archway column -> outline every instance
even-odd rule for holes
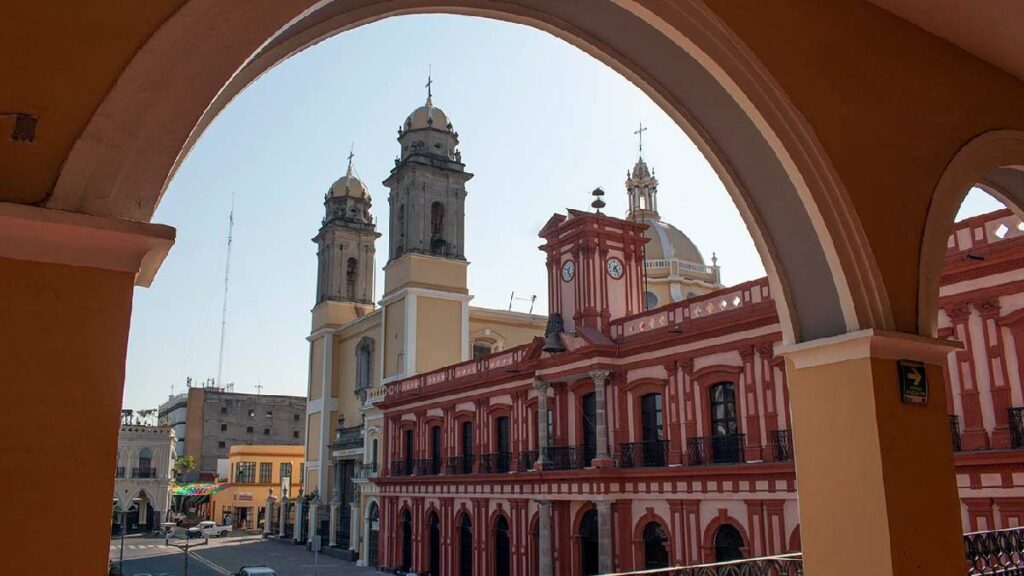
[[[553,566],[552,545],[552,513],[550,501],[544,500],[536,500],[538,511],[538,576],[553,576],[554,572]]]
[[[908,334],[867,330],[783,347],[790,389],[800,506],[800,522],[806,574],[852,575],[868,572],[883,576],[964,573],[964,548],[945,397],[944,364],[947,355],[958,344]],[[926,404],[902,403],[897,360],[921,361],[926,366],[928,396]]]

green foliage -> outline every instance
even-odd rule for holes
[[[180,456],[175,460],[174,467],[179,473],[186,473],[196,469],[196,463],[194,457],[190,455],[183,456]]]

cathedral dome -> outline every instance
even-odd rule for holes
[[[331,187],[329,193],[330,197],[346,197],[367,198],[369,195],[367,187],[359,179],[355,177],[350,169],[346,175],[338,179]]]
[[[645,247],[645,256],[647,260],[675,259],[703,265],[704,261],[700,252],[694,243],[682,232],[670,224],[656,217],[647,217],[642,220],[648,227],[644,234],[649,240]]]
[[[406,119],[404,125],[404,130],[412,130],[430,128],[446,131],[451,130],[451,125],[449,120],[445,113],[439,108],[433,106],[431,98],[429,96],[425,105],[414,110]]]

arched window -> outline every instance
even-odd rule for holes
[[[367,541],[367,564],[370,566],[378,566],[379,534],[380,529],[379,520],[379,508],[376,502],[371,502],[368,509],[367,520],[367,530],[368,534]]]
[[[407,571],[411,568],[412,562],[412,534],[411,515],[407,508],[402,513],[400,522],[401,524],[402,550],[402,556],[400,570]]]
[[[709,391],[712,460],[716,463],[730,463],[740,461],[741,443],[738,430],[735,390],[733,382],[721,382],[711,387]]]
[[[509,534],[509,525],[507,519],[503,516],[498,516],[495,525],[495,538],[494,545],[495,549],[494,562],[494,570],[495,576],[510,576],[510,557]]]
[[[658,307],[659,303],[659,299],[657,295],[652,292],[648,291],[644,293],[644,304],[646,310],[650,310]]]
[[[444,204],[440,202],[434,202],[431,206],[431,222],[430,253],[444,255],[447,247],[447,243],[444,236],[445,216],[446,209]]]
[[[715,562],[722,562],[743,559],[742,549],[744,544],[741,534],[736,528],[728,524],[724,524],[717,529],[714,539],[715,557]]]
[[[595,509],[590,509],[583,516],[580,523],[578,534],[581,572],[583,576],[589,576],[599,574],[598,529],[597,514]]]
[[[346,269],[346,298],[350,301],[356,301],[358,298],[356,292],[356,285],[358,273],[358,262],[356,258],[351,257],[347,260]]]
[[[428,548],[428,552],[429,572],[430,576],[441,576],[440,524],[438,516],[435,512],[431,512],[428,522],[429,535]]]
[[[494,343],[483,339],[478,339],[473,342],[473,358],[475,359],[492,354],[494,350]]]
[[[458,541],[459,548],[458,553],[459,566],[458,571],[459,576],[472,576],[473,572],[473,547],[472,524],[468,514],[462,514],[460,519]]]
[[[148,448],[143,448],[139,453],[138,461],[139,475],[137,476],[144,478],[155,477],[154,473],[151,477],[152,463],[152,451]]]
[[[644,569],[668,568],[668,564],[667,535],[663,527],[657,522],[652,521],[645,526],[642,534],[644,550]]]
[[[369,337],[363,337],[357,346],[356,351],[356,384],[355,388],[356,392],[363,392],[372,386],[372,370],[374,346],[374,340]]]
[[[394,251],[394,257],[397,258],[401,256],[404,252],[405,230],[405,208],[404,204],[400,204],[398,209],[396,229],[396,239]]]

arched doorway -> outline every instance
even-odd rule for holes
[[[715,533],[714,544],[715,561],[718,562],[737,560],[744,558],[742,549],[745,545],[741,534],[735,527],[729,524],[722,524]]]
[[[410,512],[407,509],[402,512],[400,521],[401,527],[401,558],[400,569],[404,571],[411,569],[412,561],[412,525]]]
[[[461,514],[458,528],[459,532],[458,537],[458,572],[459,576],[472,576],[473,572],[473,546],[472,523],[468,514]]]
[[[441,570],[440,522],[436,512],[431,512],[429,517],[428,524],[429,535],[428,538],[428,550],[429,576],[440,576]]]
[[[599,574],[599,556],[597,511],[592,508],[585,513],[580,522],[578,534],[580,566],[582,576],[588,576]]]
[[[499,515],[496,520],[495,525],[494,558],[494,572],[495,576],[510,576],[511,566],[509,534],[509,525],[507,520],[504,515]]]
[[[370,566],[378,566],[379,536],[380,536],[379,513],[379,508],[376,502],[371,502],[368,508],[367,517],[367,564]]]
[[[649,569],[664,568],[668,567],[669,555],[667,547],[667,535],[662,525],[657,522],[651,521],[645,526],[642,534],[644,555],[644,569]]]

